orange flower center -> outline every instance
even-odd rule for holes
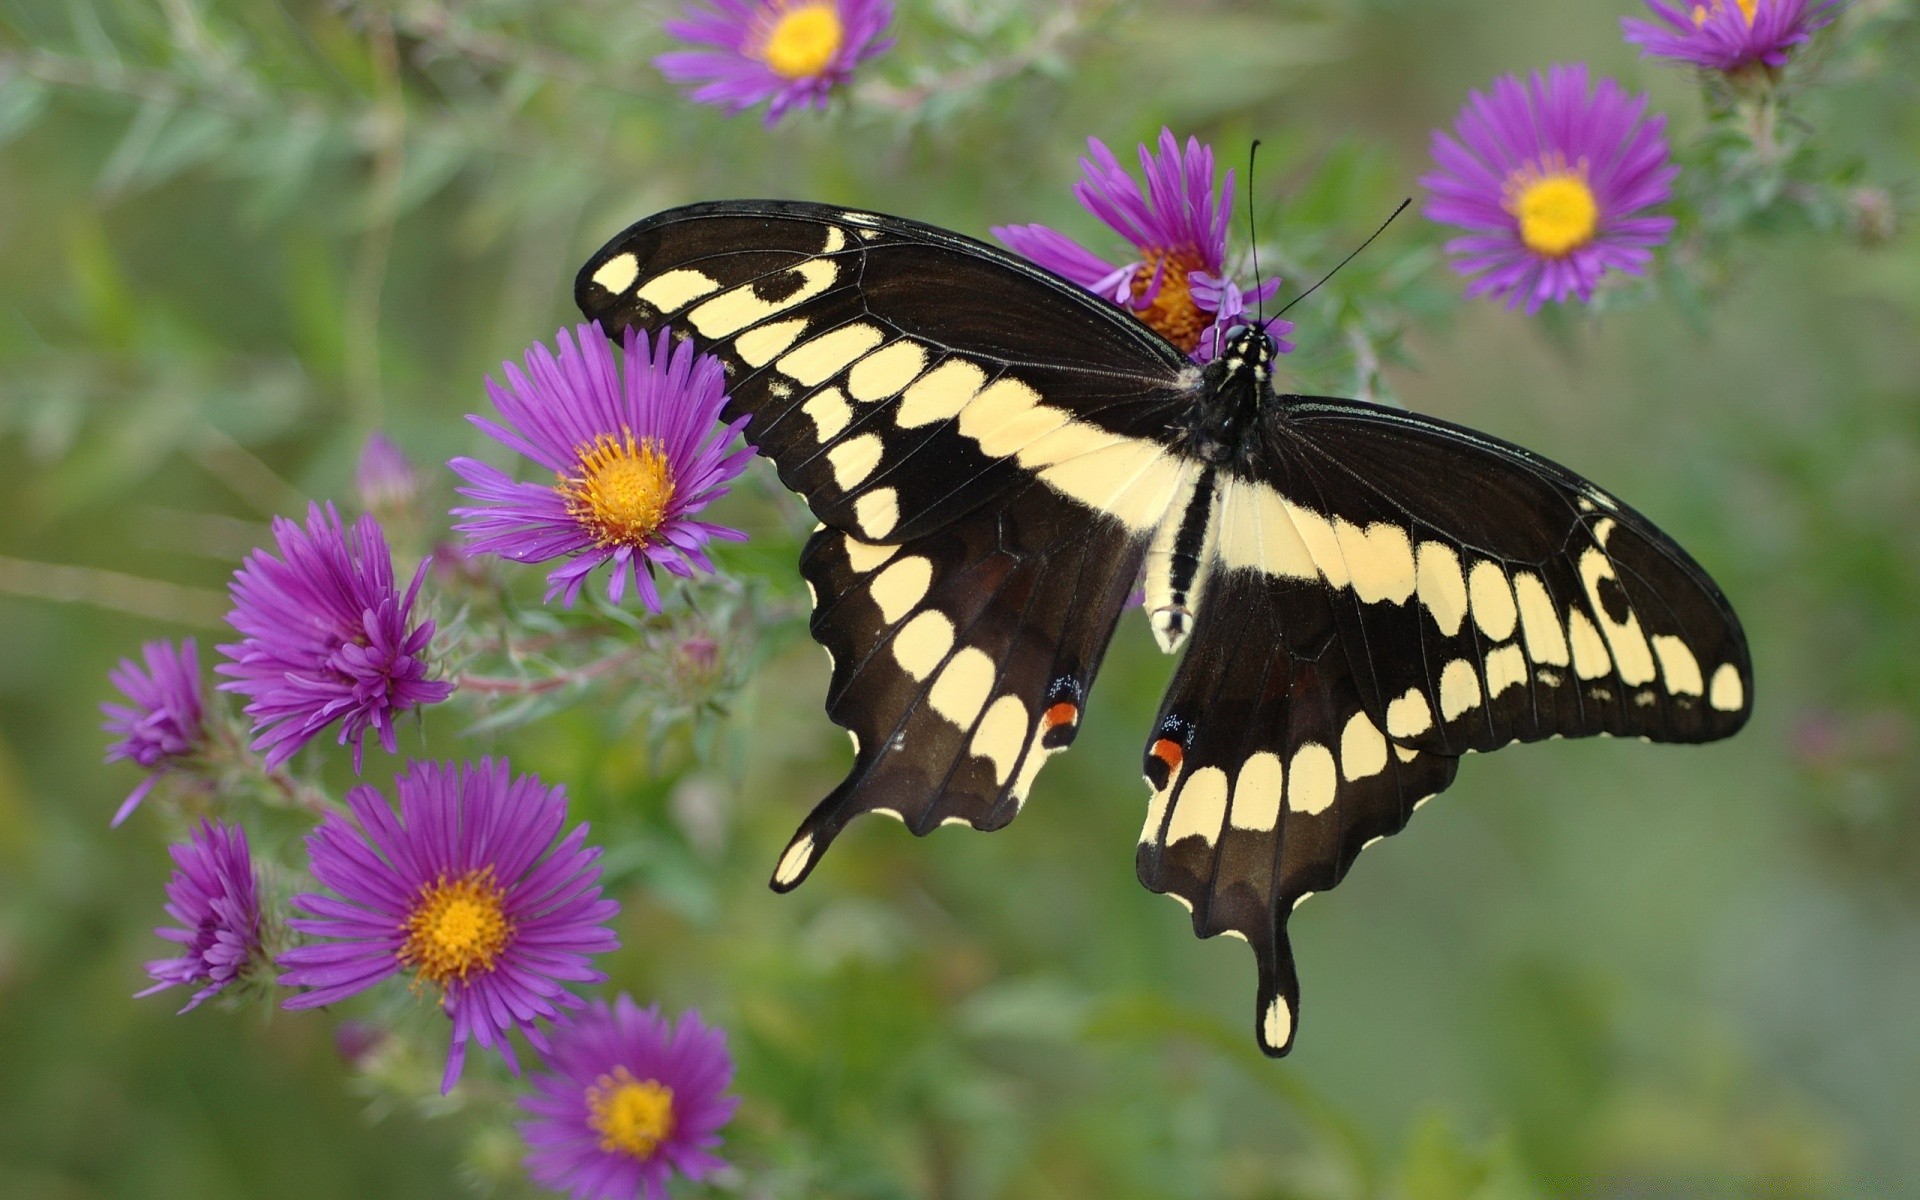
[[[407,938],[397,957],[417,969],[419,979],[445,990],[453,981],[465,982],[470,974],[492,972],[500,955],[513,938],[514,925],[504,912],[505,892],[495,884],[491,865],[451,881],[443,877],[421,889],[405,922]]]
[[[1206,264],[1194,252],[1181,250],[1149,249],[1143,251],[1144,261],[1135,271],[1131,284],[1134,314],[1184,352],[1191,354],[1199,345],[1202,335],[1212,322],[1212,315],[1201,310],[1194,301],[1188,277],[1191,271],[1204,270]],[[1160,287],[1150,303],[1141,304],[1152,285],[1156,271],[1161,271]]]
[[[676,487],[671,468],[657,438],[636,439],[624,429],[620,438],[604,434],[578,450],[579,466],[577,476],[561,476],[554,489],[565,499],[568,514],[590,531],[600,546],[642,546],[663,524]]]
[[[589,1127],[600,1135],[600,1148],[609,1153],[623,1154],[644,1162],[671,1132],[673,1124],[673,1091],[656,1080],[637,1080],[625,1066],[618,1066],[610,1073],[600,1075],[586,1093]]]
[[[844,30],[836,5],[830,0],[794,4],[787,0],[776,0],[771,22],[756,54],[776,73],[789,80],[819,76],[831,65],[843,42]]]
[[[1758,0],[1735,0],[1749,27],[1753,24]],[[1704,25],[1710,15],[1710,9],[1704,4],[1695,4],[1692,9],[1692,16],[1696,27]],[[1717,4],[1724,4],[1726,0],[1713,0]]]

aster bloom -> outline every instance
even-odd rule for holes
[[[667,1200],[666,1181],[676,1172],[696,1182],[725,1165],[708,1152],[721,1142],[716,1132],[729,1120],[739,1100],[724,1094],[734,1072],[723,1033],[704,1024],[694,1011],[671,1023],[654,1006],[642,1010],[623,992],[610,1009],[602,1000],[553,1029],[545,1058],[551,1073],[534,1077],[533,1092],[518,1101],[534,1118],[519,1125],[531,1152],[524,1162],[532,1178],[545,1187],[568,1191],[579,1200],[632,1200],[644,1193],[649,1200]]]
[[[339,743],[353,742],[355,772],[361,769],[363,736],[371,727],[389,754],[396,749],[394,718],[408,709],[442,701],[453,691],[452,683],[431,681],[425,653],[436,626],[432,620],[411,624],[411,610],[425,574],[424,562],[403,594],[395,586],[391,555],[380,523],[369,513],[359,517],[350,537],[333,504],[310,505],[305,529],[282,517],[272,527],[281,556],[257,549],[236,573],[230,591],[236,608],[227,618],[244,640],[218,648],[233,661],[215,668],[230,679],[219,687],[250,697],[245,712],[254,719],[254,749],[266,751],[266,766],[278,767],[333,721],[342,722]]]
[[[734,113],[767,101],[766,125],[773,125],[790,107],[826,107],[831,89],[847,81],[857,65],[890,49],[893,40],[879,38],[894,15],[890,0],[713,0],[711,7],[689,7],[681,20],[666,22],[666,30],[678,39],[714,49],[678,51],[656,57],[655,64],[671,82],[698,85],[689,94],[694,101],[722,105]]]
[[[720,361],[661,331],[655,343],[630,328],[624,335],[625,379],[598,324],[582,324],[573,335],[559,331],[557,356],[541,343],[525,353],[525,372],[513,363],[503,364],[507,387],[487,379],[487,389],[505,424],[470,415],[468,419],[492,437],[553,473],[553,483],[517,482],[487,464],[464,457],[448,464],[468,484],[457,490],[480,505],[453,509],[469,549],[523,562],[569,559],[549,574],[546,598],[573,605],[588,575],[603,563],[613,564],[607,594],[617,604],[632,583],[648,609],[659,611],[661,600],[652,575],[655,566],[682,578],[714,569],[703,548],[712,539],[745,540],[740,531],[692,519],[751,461],[751,449],[725,450],[747,419],[715,429],[725,395]]]
[[[1639,276],[1676,223],[1670,217],[1646,215],[1646,210],[1667,200],[1678,168],[1669,164],[1663,116],[1645,117],[1646,96],[1629,96],[1618,84],[1604,78],[1590,92],[1585,65],[1551,67],[1545,78],[1533,72],[1525,84],[1512,75],[1496,79],[1491,96],[1474,92],[1456,120],[1456,138],[1435,130],[1431,148],[1438,169],[1420,181],[1432,193],[1424,212],[1430,219],[1468,231],[1445,245],[1455,270],[1469,277],[1468,296],[1488,295],[1535,313],[1545,301],[1588,300],[1609,269]]]
[[[1756,62],[1775,69],[1785,65],[1792,47],[1807,42],[1814,31],[1833,21],[1837,8],[1836,0],[1705,0],[1685,6],[1647,0],[1658,22],[1624,17],[1620,23],[1625,40],[1642,48],[1643,57],[1663,58],[1728,73]]]
[[[300,894],[292,903],[302,915],[287,924],[314,940],[280,955],[281,984],[313,989],[284,1003],[289,1010],[331,1005],[403,971],[412,971],[416,989],[436,989],[454,1028],[441,1090],[449,1091],[462,1072],[469,1039],[498,1050],[515,1073],[519,1069],[506,1035],[516,1027],[542,1051],[547,1043],[533,1023],[583,1005],[566,985],[604,981],[588,956],[618,948],[608,924],[619,906],[600,897],[598,849],[584,847],[587,825],[579,825],[555,844],[567,812],[564,787],[546,788],[535,775],[511,777],[506,760],[481,759],[477,765],[412,762],[396,780],[398,816],[373,786],[355,786],[346,797],[353,820],[332,813],[307,838],[312,875],[333,894]]]
[[[164,910],[179,926],[156,928],[158,937],[180,944],[185,950],[179,957],[149,961],[145,969],[156,985],[135,995],[142,998],[174,986],[204,984],[179,1012],[188,1012],[245,974],[262,953],[262,916],[256,877],[243,828],[211,820],[201,823],[184,843],[169,848],[177,867],[166,887],[168,902]]]
[[[131,659],[124,659],[109,674],[109,681],[125,695],[130,704],[103,703],[104,731],[119,737],[108,749],[106,761],[132,760],[150,772],[124,800],[110,823],[117,828],[137,808],[163,775],[181,760],[197,752],[204,742],[203,701],[195,641],[188,637],[178,646],[159,640],[143,645],[144,670]]]
[[[380,432],[374,432],[367,439],[356,468],[355,488],[362,507],[369,511],[385,514],[401,511],[408,507],[418,494],[418,479],[412,464],[397,444]]]
[[[1213,359],[1231,327],[1249,322],[1249,305],[1271,298],[1281,285],[1278,277],[1264,282],[1256,293],[1244,293],[1224,269],[1235,175],[1230,168],[1216,192],[1212,149],[1191,136],[1183,149],[1169,129],[1162,128],[1156,152],[1144,144],[1137,151],[1147,189],[1144,193],[1103,142],[1089,137],[1090,158],[1081,158],[1083,176],[1074,193],[1087,209],[1132,244],[1137,256],[1114,265],[1060,232],[1039,224],[994,227],[993,234],[1017,253],[1130,311],[1199,363]],[[1294,326],[1277,318],[1266,322],[1282,353],[1294,348],[1284,337]]]

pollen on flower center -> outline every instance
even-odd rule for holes
[[[830,66],[843,44],[844,30],[835,4],[815,2],[789,7],[783,5],[767,33],[759,55],[775,73],[789,79],[807,78],[820,75]]]
[[[600,1149],[610,1153],[621,1153],[644,1162],[673,1130],[673,1090],[654,1079],[639,1080],[623,1065],[610,1073],[600,1075],[586,1093],[589,1127],[600,1136]]]
[[[1145,260],[1136,270],[1131,283],[1132,301],[1131,306],[1137,317],[1184,352],[1190,354],[1199,346],[1203,334],[1212,322],[1212,315],[1201,310],[1193,299],[1188,272],[1205,269],[1205,263],[1194,253],[1176,250],[1145,249],[1143,255]],[[1156,272],[1161,276],[1155,288]]]
[[[555,489],[565,498],[568,513],[591,532],[600,546],[642,546],[662,525],[676,489],[671,466],[657,438],[636,439],[626,430],[619,439],[603,434],[578,452],[579,466],[577,477],[562,476]]]
[[[1753,26],[1758,0],[1735,0],[1748,25]],[[1703,4],[1695,4],[1690,12],[1696,27],[1703,26],[1711,14],[1709,7]],[[1712,0],[1716,4],[1724,4],[1726,0]]]
[[[407,939],[397,957],[416,968],[421,979],[445,990],[453,981],[465,982],[470,973],[490,972],[515,932],[513,924],[504,911],[505,893],[495,882],[491,865],[449,882],[444,876],[421,889],[406,920]]]
[[[1543,173],[1521,171],[1508,184],[1507,208],[1518,220],[1521,239],[1528,248],[1547,257],[1560,257],[1591,242],[1596,231],[1599,213],[1594,193],[1580,173],[1562,168]]]

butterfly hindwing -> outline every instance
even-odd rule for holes
[[[871,544],[828,526],[816,531],[802,555],[802,571],[818,598],[810,630],[834,660],[826,710],[855,740],[855,763],[848,777],[807,817],[780,861],[773,883],[781,891],[797,885],[844,825],[863,811],[897,816],[917,835],[953,821],[991,831],[1017,815],[1044,760],[1074,740],[1098,666],[1138,571],[1142,548],[1115,523],[1094,519],[1040,487],[1030,487],[1001,506],[905,544]]]
[[[1416,805],[1450,785],[1457,760],[1390,744],[1367,712],[1337,643],[1327,594],[1310,582],[1278,585],[1244,570],[1217,576],[1162,707],[1144,761],[1152,797],[1137,853],[1137,872],[1147,888],[1176,896],[1190,909],[1196,935],[1236,934],[1253,947],[1259,970],[1256,1036],[1268,1054],[1285,1054],[1297,1026],[1298,986],[1286,933],[1288,915],[1304,896],[1335,887],[1365,845],[1401,830]]]

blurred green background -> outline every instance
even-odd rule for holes
[[[1742,237],[1695,324],[1668,302],[1549,322],[1467,304],[1415,216],[1298,310],[1302,388],[1353,391],[1358,353],[1387,352],[1386,382],[1405,404],[1524,443],[1604,483],[1664,526],[1719,578],[1753,639],[1759,707],[1742,737],[1708,748],[1553,742],[1467,760],[1453,789],[1292,922],[1305,999],[1297,1051],[1275,1064],[1252,1045],[1252,959],[1233,941],[1196,942],[1183,912],[1134,882],[1140,748],[1169,670],[1135,613],[1123,625],[1078,748],[1047,770],[1025,815],[997,837],[859,822],[799,893],[775,898],[764,882],[793,825],[846,767],[846,741],[818,710],[824,660],[787,621],[759,644],[767,659],[708,754],[681,737],[650,749],[625,711],[594,705],[488,739],[438,714],[402,750],[453,755],[498,750],[568,787],[604,845],[624,906],[611,986],[706,1014],[731,1032],[745,1102],[725,1150],[737,1169],[697,1195],[1044,1200],[1069,1197],[1866,1196],[1920,1191],[1920,247],[1783,224]],[[378,427],[425,465],[476,450],[482,375],[573,317],[567,289],[583,257],[631,219],[691,199],[774,194],[854,203],[964,229],[1039,219],[1110,247],[1068,193],[1088,133],[1123,149],[1166,125],[1211,139],[1227,164],[1266,138],[1256,186],[1263,252],[1317,275],[1366,234],[1426,169],[1425,136],[1496,73],[1579,59],[1651,93],[1683,144],[1704,126],[1693,77],[1636,60],[1616,26],[1633,5],[1435,0],[1016,4],[1009,0],[901,0],[900,47],[869,69],[853,104],[767,129],[680,101],[655,75],[661,3],[0,0],[0,739],[0,1197],[524,1196],[499,1108],[505,1074],[487,1063],[450,1102],[406,1102],[341,1061],[327,1017],[137,1001],[176,828],[151,807],[111,835],[106,820],[137,776],[100,763],[105,670],[145,638],[196,634],[209,661],[234,563],[304,497],[347,497],[357,447]],[[1903,186],[1920,171],[1920,22],[1911,3],[1859,0],[1797,111],[1821,156]],[[724,561],[794,601],[799,520],[762,462],[720,514],[757,535]]]

